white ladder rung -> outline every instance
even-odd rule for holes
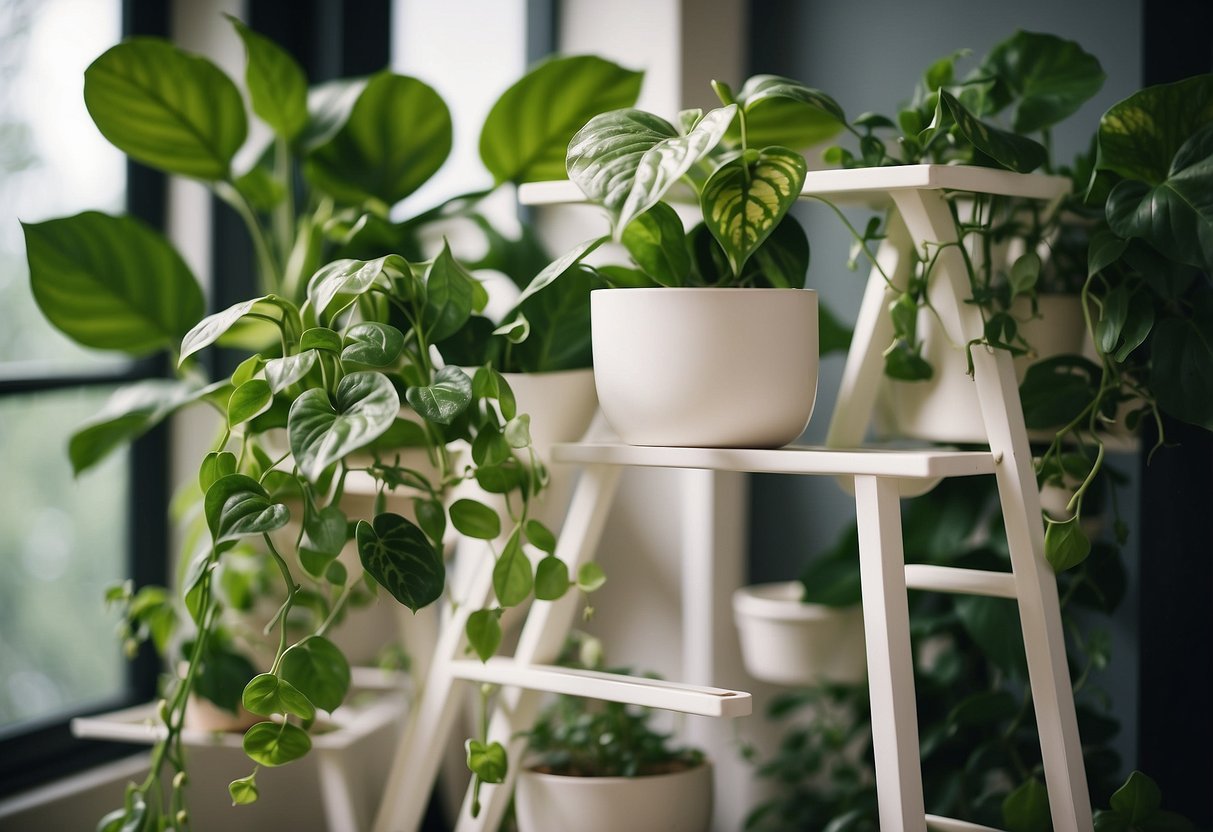
[[[905,579],[907,588],[959,594],[967,594],[1014,599],[1018,597],[1014,574],[1007,573],[923,564],[906,564],[905,569]]]
[[[966,821],[927,814],[926,818],[927,828],[931,832],[1003,832],[1000,830]]]
[[[453,677],[465,680],[606,700],[706,716],[731,718],[751,715],[752,699],[750,693],[716,688],[696,686],[654,679],[544,665],[522,665],[509,658],[494,658],[485,663],[475,660],[458,660],[451,663]]]

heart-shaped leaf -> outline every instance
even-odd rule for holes
[[[454,502],[450,508],[451,522],[460,533],[469,537],[488,540],[496,539],[501,531],[500,519],[496,511],[480,502],[469,499],[461,499]]]
[[[979,74],[995,78],[1008,88],[1005,92],[1015,104],[1012,127],[1015,132],[1023,134],[1032,133],[1052,126],[1073,114],[1100,90],[1106,77],[1097,58],[1086,52],[1075,42],[1049,34],[1017,31],[1014,35],[995,46],[984,59]]]
[[[530,593],[533,585],[533,574],[531,564],[522,546],[519,533],[515,531],[510,537],[498,558],[493,571],[493,588],[502,607],[516,606],[526,600]]]
[[[350,685],[350,668],[341,650],[331,642],[319,635],[311,635],[289,648],[283,655],[280,669],[281,677],[318,708],[331,712],[342,704]]]
[[[644,73],[625,69],[597,56],[554,57],[534,68],[501,95],[486,117],[480,136],[480,155],[486,167],[494,176],[497,183],[509,181],[517,183],[565,178],[565,155],[570,139],[579,128],[598,113],[634,105]]]
[[[267,381],[260,379],[252,379],[242,384],[234,390],[228,404],[228,421],[229,427],[233,428],[269,410],[273,402],[273,394]]]
[[[143,435],[183,405],[197,399],[205,391],[192,382],[161,379],[149,379],[117,389],[98,413],[79,427],[70,439],[68,451],[74,474],[78,475],[94,466],[114,450]]]
[[[305,175],[320,190],[342,203],[358,205],[373,199],[388,207],[405,198],[428,180],[443,164],[450,152],[452,137],[451,115],[442,99],[431,87],[414,78],[382,72],[371,77],[359,96],[344,125],[327,142],[311,151],[304,168]]]
[[[721,166],[705,183],[701,196],[701,206],[705,224],[725,251],[734,275],[740,275],[745,262],[771,234],[798,198],[806,176],[807,166],[802,156],[784,148],[768,147],[750,164],[741,156]]]
[[[658,283],[665,286],[680,286],[685,283],[691,267],[691,259],[682,222],[676,212],[669,205],[659,202],[634,220],[624,229],[621,240],[636,264]]]
[[[468,320],[473,310],[476,280],[452,255],[448,244],[444,241],[443,249],[425,272],[426,301],[423,309],[425,325],[431,342],[437,342],[449,337],[459,330]]]
[[[377,322],[360,322],[349,328],[344,339],[344,345],[341,351],[341,360],[350,364],[375,367],[387,367],[395,363],[404,351],[404,336],[396,327]]]
[[[55,327],[80,344],[93,348],[119,350],[136,355],[174,346],[205,311],[200,286],[177,251],[160,234],[132,217],[116,217],[89,211],[75,216],[23,225],[33,295],[43,314]]]
[[[317,353],[313,350],[307,350],[294,355],[270,360],[265,363],[265,375],[272,393],[277,394],[305,377],[315,365],[317,358]]]
[[[253,111],[277,133],[287,139],[293,139],[307,123],[307,78],[298,63],[284,50],[271,40],[253,31],[236,18],[228,15],[228,20],[236,30],[244,44],[247,56],[246,82]]]
[[[499,622],[502,614],[502,609],[484,609],[473,612],[469,617],[465,627],[465,633],[469,644],[482,661],[486,661],[495,654],[502,640],[502,630]]]
[[[315,708],[310,700],[288,682],[270,673],[263,673],[253,678],[244,689],[242,700],[245,709],[254,714],[265,716],[276,714],[292,714],[304,720],[314,719]]]
[[[682,135],[668,122],[653,114],[634,109],[617,110],[597,116],[585,125],[570,142],[567,160],[568,175],[590,199],[606,207],[614,216],[617,239],[630,221],[656,204],[674,184],[719,143],[736,114],[736,104],[708,112],[687,135]]]
[[[84,99],[90,114],[102,134],[127,155],[164,171],[207,180],[219,180],[228,178],[231,160],[246,138],[247,126],[243,100],[233,81],[209,60],[185,52],[161,39],[135,38],[116,45],[96,59],[85,72]]]
[[[299,146],[309,151],[321,146],[331,140],[346,123],[354,107],[366,86],[369,78],[339,79],[316,85],[309,89],[307,104],[309,119],[297,142]]]
[[[375,287],[390,288],[389,276],[408,272],[408,262],[398,255],[389,255],[369,261],[349,259],[336,260],[320,268],[311,278],[308,285],[308,297],[318,317],[327,314],[331,317],[341,311],[351,300]],[[330,306],[339,296],[344,301],[338,308],[330,310]]]
[[[204,494],[214,482],[223,477],[236,472],[237,461],[235,455],[229,452],[210,452],[204,458],[199,471],[199,485]]]
[[[288,421],[288,437],[295,460],[304,476],[315,481],[329,465],[377,438],[391,427],[399,411],[400,404],[398,395],[389,378],[378,372],[358,372],[347,375],[339,382],[333,400],[323,389],[312,389],[304,392],[291,406]]]
[[[438,424],[449,425],[466,410],[472,399],[472,389],[471,380],[459,367],[447,366],[437,371],[433,385],[423,387],[410,387],[405,394],[408,402],[424,419]]]
[[[1204,74],[1176,82],[1146,88],[1137,92],[1110,108],[1101,119],[1098,135],[1097,169],[1113,171],[1126,179],[1157,185],[1166,180],[1172,171],[1173,162],[1180,149],[1194,134],[1213,122],[1213,74]]]
[[[273,502],[262,485],[247,475],[241,474],[230,474],[215,481],[207,491],[204,500],[204,511],[215,546],[245,536],[270,532],[283,527],[290,519],[289,509],[285,505]]]
[[[311,740],[306,731],[296,725],[286,722],[262,722],[251,727],[246,733],[243,740],[243,747],[246,754],[257,763],[269,767],[280,766],[304,757],[311,750]]]
[[[568,590],[570,583],[567,566],[562,560],[550,555],[539,561],[536,570],[534,588],[534,594],[537,599],[551,601],[562,597]]]
[[[485,743],[472,739],[466,740],[467,762],[468,768],[483,782],[496,784],[503,783],[508,769],[506,749],[499,742]]]
[[[361,520],[356,527],[356,538],[361,562],[368,573],[400,602],[415,612],[438,599],[445,585],[445,567],[441,554],[418,527],[405,518],[395,514],[386,513],[377,515],[372,524]]]

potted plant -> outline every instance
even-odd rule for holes
[[[280,47],[232,20],[248,51],[247,103],[273,134],[248,171],[235,171],[233,161],[247,139],[246,101],[233,82],[211,62],[158,39],[136,38],[106,51],[85,73],[85,101],[102,134],[128,155],[163,171],[202,180],[243,218],[253,240],[261,294],[204,318],[202,294],[180,255],[162,236],[132,218],[92,213],[25,226],[33,294],[50,322],[82,345],[140,355],[161,351],[170,354],[178,376],[119,391],[105,410],[74,434],[68,450],[78,474],[188,403],[214,407],[221,424],[200,465],[193,511],[200,534],[188,535],[179,597],[152,588],[117,588],[109,597],[125,609],[128,648],[147,637],[183,662],[170,661],[151,771],[99,828],[188,828],[183,720],[193,691],[209,692],[227,710],[240,705],[258,718],[241,743],[257,766],[279,766],[307,754],[318,713],[339,708],[350,685],[350,663],[332,639],[334,629],[359,599],[384,591],[415,612],[433,603],[445,591],[445,529],[488,541],[503,536],[494,583],[499,609],[483,611],[490,616],[529,597],[535,576],[524,548],[528,541],[550,550],[552,534],[527,512],[546,475],[531,448],[529,423],[503,376],[488,363],[465,370],[445,359],[437,345],[454,341],[488,302],[488,292],[446,246],[423,253],[422,235],[453,214],[468,214],[484,193],[468,195],[401,222],[390,219],[389,208],[419,187],[442,165],[450,146],[450,116],[442,100],[424,82],[386,72],[309,91],[302,71]],[[520,123],[506,108],[485,126],[482,155],[499,184],[547,175],[548,157],[562,158],[569,133],[597,110],[634,101],[640,76],[595,57],[549,61],[505,94],[516,105],[544,92],[534,79],[555,74],[571,82],[561,120]],[[257,592],[236,564],[243,557],[274,573],[279,599],[263,627],[272,637],[267,666],[242,659],[222,616]],[[202,351],[222,343],[251,353],[227,375],[208,384],[199,359]],[[469,480],[508,500],[502,513],[474,498],[448,499],[456,485]],[[229,788],[234,803],[257,799],[256,768]],[[343,497],[356,477],[370,478],[373,496],[356,509]],[[507,239],[495,236],[489,254],[501,257]],[[400,127],[385,142],[384,125]]]
[[[514,804],[519,832],[554,832],[573,828],[590,832],[625,829],[670,832],[705,832],[710,828],[712,808],[712,768],[699,750],[670,746],[670,736],[651,727],[652,712],[623,704],[562,695],[544,710],[527,735],[533,761],[519,773]],[[602,670],[601,650],[591,638],[580,643],[580,660],[563,662],[566,666]]]

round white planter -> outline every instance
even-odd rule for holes
[[[542,773],[531,770],[520,771],[515,798],[516,816],[520,832],[700,832],[710,830],[712,810],[712,767],[708,762],[694,768],[675,773],[635,777],[576,777]]]
[[[624,442],[635,445],[662,445],[703,447],[781,447],[799,436],[811,417],[818,379],[818,300],[814,290],[797,289],[680,288],[604,289],[591,294],[593,355],[598,398],[607,421]]]
[[[804,685],[824,682],[843,683],[860,683],[866,678],[866,658],[862,609],[858,606],[840,608],[801,602],[803,587],[798,581],[749,586],[736,590],[733,596],[734,617],[739,633],[743,658],[747,672],[756,679],[784,685]]]

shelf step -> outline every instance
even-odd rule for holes
[[[1001,830],[965,821],[927,814],[926,819],[927,829],[931,832],[1001,832]]]
[[[494,658],[485,663],[474,660],[459,660],[451,663],[453,676],[460,679],[612,701],[706,716],[731,718],[751,715],[752,699],[749,693],[615,674],[543,665],[522,665],[509,658]]]
[[[907,564],[904,569],[907,588],[959,594],[966,594],[1015,599],[1017,595],[1016,586],[1013,574],[924,564]]]

